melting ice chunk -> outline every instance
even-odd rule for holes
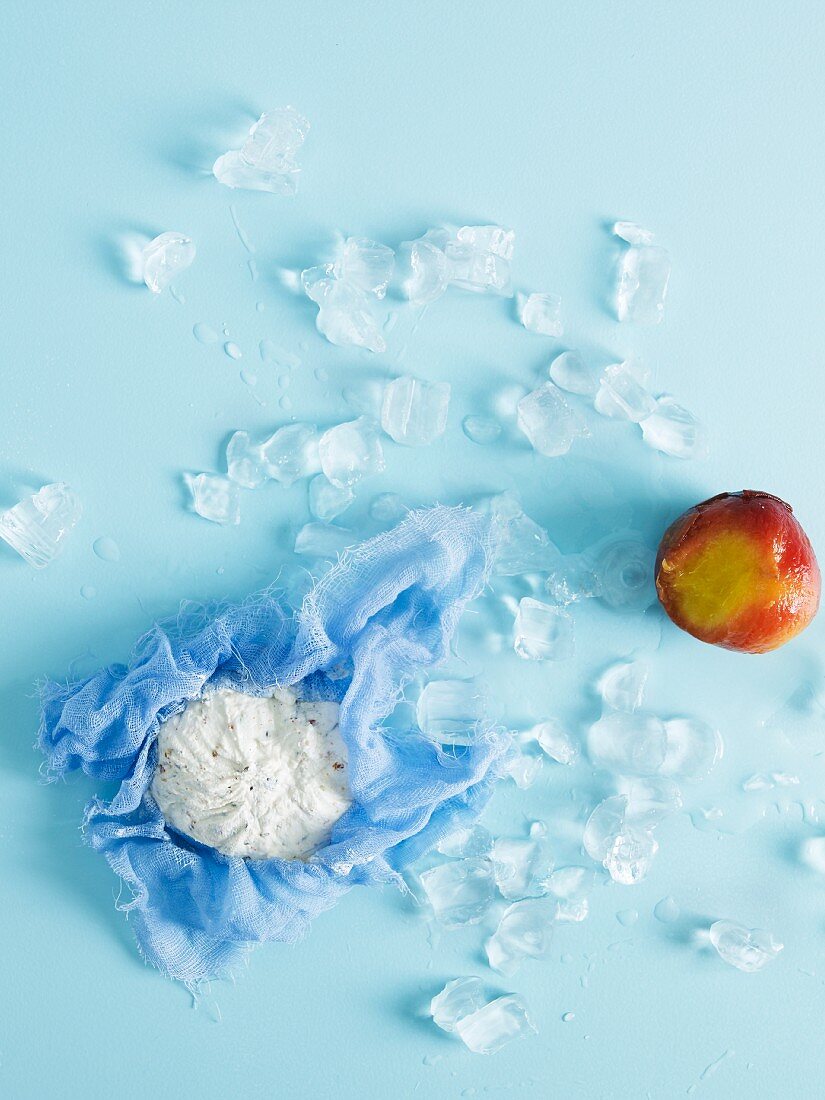
[[[292,107],[284,107],[262,115],[249,131],[249,135],[240,150],[231,150],[214,161],[213,172],[217,180],[228,187],[257,190],[284,195],[295,194],[299,170],[295,158],[309,131],[309,122]]]
[[[594,571],[599,583],[599,595],[609,606],[626,611],[644,611],[656,598],[654,578],[655,552],[637,539],[621,537],[604,543],[595,555]]]
[[[568,730],[558,718],[551,717],[534,726],[530,732],[546,755],[557,762],[564,765],[572,765],[579,759],[579,749]]]
[[[268,476],[263,459],[261,445],[253,444],[248,433],[244,431],[236,431],[229,440],[226,451],[227,470],[229,478],[244,488],[254,489],[261,485]]]
[[[490,501],[490,508],[497,545],[494,570],[498,575],[511,576],[548,569],[553,561],[559,558],[559,552],[544,529],[524,513],[518,496],[510,491],[494,496]]]
[[[587,556],[578,554],[569,554],[558,558],[549,571],[545,584],[546,590],[558,604],[566,606],[578,600],[594,597],[600,594],[600,583]]]
[[[589,908],[587,893],[592,883],[593,875],[584,868],[577,866],[568,866],[554,871],[548,881],[550,893],[556,898],[555,919],[562,922],[581,922],[588,916]]]
[[[541,771],[542,759],[541,755],[532,755],[518,750],[510,753],[502,765],[502,774],[510,778],[521,789],[527,789],[532,786]]]
[[[629,813],[629,801],[626,795],[617,795],[606,799],[595,808],[585,825],[583,840],[584,848],[592,858],[603,865],[614,881],[627,885],[640,881],[647,875],[658,848],[652,828],[640,820],[634,820]]]
[[[520,601],[514,625],[514,649],[518,656],[530,660],[562,660],[571,657],[574,651],[574,634],[573,619],[568,613],[553,605],[547,604],[526,596]]]
[[[320,443],[317,429],[314,425],[302,423],[293,423],[280,428],[268,439],[261,446],[262,461],[267,475],[287,487],[302,478],[309,477],[317,473],[321,467],[319,451]]]
[[[335,561],[342,552],[356,541],[355,537],[352,532],[329,523],[308,523],[301,528],[296,537],[294,551],[297,554],[319,560]]]
[[[639,245],[649,245],[653,243],[654,238],[654,234],[636,223],[627,221],[617,221],[613,226],[613,233],[629,244],[634,246]]]
[[[446,984],[443,990],[432,999],[430,1010],[434,1023],[445,1032],[454,1032],[458,1022],[484,1006],[486,1002],[485,988],[481,979],[473,976],[456,979]]]
[[[693,414],[675,402],[672,398],[666,396],[659,399],[655,409],[651,414],[640,421],[644,442],[655,450],[671,456],[683,459],[702,457],[707,453],[707,438],[704,428]]]
[[[448,238],[443,246],[448,262],[451,282],[461,288],[478,292],[487,292],[508,296],[512,294],[509,262],[512,256],[515,232],[496,226],[465,226],[458,230],[454,239]]]
[[[143,267],[143,279],[147,287],[154,293],[161,293],[170,284],[177,274],[190,266],[195,258],[195,246],[191,239],[178,232],[165,232],[156,237],[145,246],[142,253]]]
[[[529,897],[540,897],[547,893],[549,877],[553,869],[553,855],[544,835],[532,835],[526,838],[496,838],[493,844],[492,859],[495,881],[501,895],[508,900],[518,900]]]
[[[642,702],[650,668],[645,662],[637,660],[628,662],[620,662],[610,666],[598,679],[596,688],[604,703],[608,708],[632,713],[638,709]]]
[[[477,824],[469,827],[461,827],[440,841],[437,845],[437,850],[442,854],[451,858],[464,858],[485,857],[489,855],[493,843],[491,835],[487,829]]]
[[[554,337],[560,337],[563,333],[563,326],[561,313],[562,301],[558,295],[543,293],[531,293],[520,301],[520,318],[523,325],[528,331],[538,334]]]
[[[655,412],[658,402],[645,388],[638,378],[632,364],[626,361],[606,367],[601,376],[599,387],[594,404],[597,412],[607,417],[625,419],[635,422],[640,422]]]
[[[577,351],[568,351],[560,354],[553,359],[549,368],[550,379],[561,389],[572,393],[587,396],[595,396],[599,388],[599,376],[596,370],[587,365]]]
[[[738,923],[726,920],[720,920],[711,925],[709,933],[711,943],[723,961],[745,972],[755,972],[762,969],[783,950],[783,944],[775,940],[769,932],[759,929],[750,929]]]
[[[316,320],[316,328],[331,343],[338,346],[357,346],[379,354],[386,350],[386,342],[382,333],[382,326],[372,309],[368,295],[356,286],[341,280],[333,280],[327,286]],[[320,293],[321,287],[316,284],[313,288],[314,292]]]
[[[546,383],[529,393],[518,402],[518,425],[536,451],[548,457],[555,457],[566,454],[570,449],[575,438],[587,434],[587,429],[578,415],[567,402],[560,389],[551,382]]]
[[[587,738],[588,754],[593,762],[620,773],[645,776],[659,773],[665,761],[667,752],[667,736],[664,723],[655,715],[642,712],[610,711],[589,727]]]
[[[333,485],[323,474],[319,474],[309,482],[309,508],[312,515],[323,523],[327,523],[345,511],[354,500],[354,493],[350,487]]]
[[[409,376],[402,376],[387,384],[384,391],[381,416],[382,429],[398,443],[409,446],[426,446],[442,435],[446,427],[451,388],[449,383],[432,383],[419,380]]]
[[[423,238],[402,244],[402,255],[409,263],[409,273],[402,283],[402,290],[413,305],[421,306],[426,305],[443,295],[449,285],[450,273],[450,264],[443,250],[432,241]]]
[[[376,424],[370,418],[363,416],[353,421],[340,424],[327,430],[320,439],[319,448],[321,467],[328,480],[339,487],[352,486],[365,476],[383,471],[385,465],[383,451]]]
[[[663,247],[647,244],[629,246],[624,252],[620,260],[616,307],[619,321],[629,321],[644,325],[655,325],[661,321],[664,313],[664,304],[671,272],[671,260],[669,254]]]
[[[444,744],[468,744],[473,740],[477,725],[485,719],[487,711],[487,700],[484,691],[472,680],[466,681],[450,679],[429,681],[422,690],[417,701],[416,718],[418,726],[427,737]]]
[[[384,297],[394,269],[394,253],[392,249],[380,243],[363,238],[350,237],[343,244],[333,267],[333,273],[337,279],[342,280],[379,299]]]
[[[186,473],[184,478],[192,497],[192,508],[200,516],[215,523],[225,525],[237,525],[240,521],[240,494],[238,484],[226,477],[208,473],[193,475]]]
[[[554,906],[546,900],[528,899],[513,903],[504,912],[494,934],[484,945],[490,967],[507,976],[515,973],[524,959],[544,957],[550,947],[553,930]]]
[[[79,500],[71,488],[64,483],[55,483],[44,486],[32,496],[22,501],[0,514],[0,537],[31,565],[37,569],[45,568],[62,550],[67,537],[80,519],[82,510]]]
[[[485,859],[466,859],[444,863],[423,872],[420,876],[421,883],[436,919],[448,927],[477,923],[482,919],[494,897],[495,887],[491,864]]]
[[[500,423],[493,418],[479,415],[468,415],[463,419],[462,428],[465,436],[473,442],[481,446],[486,446],[492,444],[500,437],[502,430]]]
[[[680,779],[697,780],[707,776],[722,756],[723,746],[719,732],[708,724],[695,717],[680,717],[665,721],[666,744],[666,756],[661,768],[662,774]]]
[[[505,1044],[517,1038],[536,1033],[536,1029],[529,1017],[522,1001],[517,995],[509,994],[494,1000],[475,1012],[462,1018],[456,1025],[456,1031],[467,1047],[475,1053],[486,1054],[493,1054],[500,1050]]]

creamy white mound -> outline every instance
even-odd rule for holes
[[[161,724],[158,736],[158,764],[150,789],[167,823],[176,830],[227,855],[254,858],[306,859],[327,842],[333,825],[350,805],[346,750],[338,729],[338,704],[300,701],[291,689],[280,689],[267,699],[223,689],[188,704],[183,711]]]

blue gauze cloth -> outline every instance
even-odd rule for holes
[[[415,730],[403,734],[381,727],[410,675],[441,660],[466,602],[482,592],[492,555],[488,520],[466,509],[438,507],[412,513],[397,527],[347,552],[314,586],[295,617],[269,591],[241,605],[225,607],[196,624],[185,614],[174,629],[157,626],[140,641],[131,664],[113,666],[75,683],[44,685],[39,743],[54,777],[79,768],[94,778],[121,781],[112,802],[95,799],[85,809],[84,834],[131,890],[127,910],[144,958],[172,977],[190,983],[229,972],[256,942],[272,939],[295,942],[315,917],[356,884],[400,880],[398,872],[461,822],[474,818],[486,800],[510,741],[502,730],[480,727],[472,745],[446,753]],[[228,687],[263,696],[277,687],[300,684],[299,697],[340,701],[340,730],[348,751],[352,805],[333,828],[330,842],[306,862],[229,857],[168,829],[149,790],[157,758],[157,735],[160,724],[206,690]]]

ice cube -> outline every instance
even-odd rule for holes
[[[710,941],[723,961],[745,972],[755,972],[761,970],[783,950],[783,944],[775,940],[769,932],[759,929],[751,929],[730,920],[719,920],[712,924],[709,931]]]
[[[613,664],[598,678],[596,688],[604,703],[608,708],[632,713],[638,709],[642,702],[649,673],[649,668],[646,662],[636,660]]]
[[[591,813],[584,827],[583,838],[584,848],[594,861],[603,864],[615,845],[625,826],[628,807],[628,798],[624,795],[615,795],[601,801]]]
[[[532,293],[527,296],[522,296],[520,303],[520,318],[523,325],[528,331],[538,334],[554,337],[560,337],[563,333],[563,326],[561,314],[562,300],[558,295],[543,293]]]
[[[644,611],[656,598],[654,578],[655,552],[638,540],[620,537],[603,545],[597,553],[594,570],[599,583],[599,597],[610,606],[625,611]]]
[[[562,922],[581,922],[589,915],[589,903],[586,895],[593,881],[593,875],[584,868],[577,866],[569,866],[554,871],[548,881],[549,891],[556,898],[555,919]]]
[[[377,522],[385,524],[395,524],[405,517],[409,510],[400,496],[396,493],[388,492],[377,495],[370,504],[369,511],[370,516]]]
[[[509,994],[492,1001],[472,1014],[465,1016],[457,1022],[456,1031],[467,1047],[475,1053],[486,1054],[494,1054],[513,1039],[537,1033],[536,1029],[529,1017],[522,1001],[517,995]]]
[[[357,540],[351,531],[329,523],[311,522],[303,526],[297,534],[293,550],[297,554],[319,560],[335,561],[346,548],[353,545]]]
[[[644,325],[655,325],[661,321],[664,313],[664,304],[671,272],[671,260],[669,254],[663,247],[649,245],[632,245],[625,250],[620,261],[616,306],[619,321],[629,321]]]
[[[667,395],[659,399],[654,411],[640,422],[644,442],[655,450],[674,457],[685,459],[704,457],[707,452],[707,438],[704,428],[695,416]]]
[[[386,342],[382,333],[382,323],[374,313],[369,296],[356,286],[342,280],[333,280],[326,287],[322,282],[313,286],[313,292],[320,292],[324,287],[325,293],[316,318],[316,328],[332,345],[362,347],[377,354],[386,350]]]
[[[539,723],[529,731],[546,755],[560,764],[569,765],[575,764],[579,757],[579,748],[571,735],[559,718],[551,717]]]
[[[0,537],[33,567],[43,569],[61,553],[67,537],[79,521],[82,511],[80,502],[73,490],[63,482],[45,485],[39,491],[0,514]]]
[[[623,774],[644,776],[658,774],[661,770],[667,754],[667,737],[664,723],[655,715],[642,712],[608,711],[589,728],[587,736],[588,754],[594,763]]]
[[[549,373],[551,381],[563,390],[579,395],[590,396],[595,396],[599,388],[599,373],[593,368],[587,365],[577,351],[566,351],[555,357],[550,364]]]
[[[450,273],[450,266],[444,251],[431,241],[423,238],[402,244],[402,254],[409,266],[410,273],[402,284],[403,292],[413,305],[421,306],[426,305],[443,295],[449,285]]]
[[[529,897],[540,897],[547,893],[549,877],[553,869],[553,857],[549,844],[544,836],[532,836],[525,838],[496,838],[493,843],[492,862],[495,882],[502,896],[509,900],[518,900]]]
[[[384,391],[381,416],[382,429],[398,443],[409,446],[426,446],[442,435],[446,427],[451,388],[449,383],[422,381],[409,376],[402,376],[387,384]]]
[[[456,233],[456,238],[460,243],[471,246],[475,251],[490,253],[508,261],[512,259],[515,239],[515,231],[494,225],[485,226],[465,226],[458,229]]]
[[[489,855],[492,847],[492,837],[488,830],[479,824],[459,828],[437,843],[437,850],[442,854],[451,858],[464,858],[485,857]]]
[[[628,360],[606,367],[602,373],[594,404],[596,411],[605,416],[639,422],[651,416],[657,408],[657,401],[639,381]]]
[[[442,744],[468,744],[473,740],[478,724],[484,721],[487,713],[487,701],[485,692],[472,680],[466,681],[451,679],[429,681],[422,690],[417,701],[416,718],[419,729],[428,737]]]
[[[324,264],[303,270],[300,275],[301,284],[304,292],[311,300],[320,306],[324,304],[335,281],[332,264]]]
[[[521,789],[527,789],[532,786],[541,771],[542,759],[541,755],[534,755],[520,751],[511,752],[501,766],[503,775],[509,777]]]
[[[142,253],[143,267],[143,279],[147,287],[154,293],[160,293],[168,287],[177,274],[189,267],[195,259],[195,246],[191,239],[178,232],[165,232],[156,237],[145,246]]]
[[[458,230],[454,239],[447,237],[443,244],[443,250],[447,258],[450,280],[455,286],[478,292],[487,292],[511,296],[510,270],[509,261],[512,256],[514,237],[513,231],[494,226],[469,227],[465,226]]]
[[[237,525],[240,521],[240,493],[238,484],[226,477],[208,473],[193,475],[186,473],[184,478],[192,497],[192,508],[200,516],[215,523],[225,525]]]
[[[528,899],[513,903],[505,910],[493,935],[486,941],[485,948],[490,967],[507,976],[515,973],[524,959],[542,957],[549,951],[553,931],[554,905],[543,899]]]
[[[375,295],[379,299],[384,297],[394,269],[394,253],[392,249],[384,245],[368,239],[350,237],[343,244],[334,265],[333,272],[336,278],[346,281],[364,292]]]
[[[486,446],[492,444],[500,437],[502,430],[500,423],[494,418],[477,415],[467,415],[462,422],[462,428],[466,437],[480,446]]]
[[[585,555],[573,554],[559,557],[551,567],[545,582],[545,589],[555,602],[565,606],[582,599],[591,598],[600,594],[600,584],[591,563]]]
[[[551,382],[547,382],[518,401],[518,425],[536,451],[548,457],[555,457],[566,454],[570,449],[575,438],[588,434],[583,422],[564,397],[561,390]]]
[[[321,468],[330,482],[339,487],[352,486],[365,476],[383,471],[385,465],[383,451],[376,424],[370,418],[363,416],[353,421],[343,423],[329,429],[321,436],[319,447]]]
[[[571,657],[574,651],[573,619],[568,613],[553,605],[547,604],[526,596],[520,601],[514,627],[514,650],[520,658],[531,660],[562,660]]]
[[[662,774],[680,779],[698,780],[707,776],[722,756],[723,746],[719,732],[708,724],[695,717],[681,717],[665,721],[665,728],[667,748],[665,758],[661,768]]]
[[[500,575],[511,576],[547,569],[561,556],[544,529],[523,512],[518,496],[511,492],[505,492],[490,499],[490,509],[496,543],[495,572]]]
[[[226,449],[226,458],[228,477],[244,488],[254,489],[261,485],[268,475],[264,464],[261,445],[253,444],[248,433],[244,431],[236,431],[230,439]]]
[[[260,446],[264,468],[268,476],[279,482],[286,487],[291,486],[297,480],[315,475],[321,468],[319,435],[315,425],[303,423],[293,423],[280,428]]]
[[[625,796],[627,800],[626,816],[629,820],[637,823],[646,828],[654,828],[667,816],[681,809],[683,802],[679,787],[670,779],[659,776],[647,777],[620,777],[617,783],[619,793]]]
[[[636,223],[627,221],[617,221],[613,226],[613,233],[627,243],[634,246],[639,245],[652,245],[654,238],[654,234]]]
[[[213,173],[218,181],[228,187],[262,191],[284,195],[292,195],[296,192],[299,169],[294,159],[309,130],[309,122],[292,107],[285,107],[262,115],[249,131],[249,135],[240,150],[231,150],[218,158],[213,167]]]
[[[475,858],[444,863],[423,872],[420,876],[420,881],[436,919],[447,927],[458,927],[462,925],[478,923],[482,919],[494,898],[495,886],[491,864],[488,860]]]
[[[604,867],[615,882],[625,885],[632,885],[646,878],[659,847],[651,830],[628,821],[604,862]]]
[[[457,1023],[465,1017],[475,1012],[487,1003],[484,984],[480,978],[473,976],[456,979],[447,983],[442,991],[431,1000],[430,1012],[434,1022],[438,1027],[447,1032],[455,1031]]]
[[[333,485],[323,474],[318,474],[309,482],[309,508],[312,515],[323,523],[327,523],[345,511],[355,499],[354,493],[350,487]]]

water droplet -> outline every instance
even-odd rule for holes
[[[653,912],[655,918],[662,923],[672,923],[678,920],[680,915],[680,908],[672,897],[666,896],[659,901],[655,906]]]
[[[232,221],[239,239],[246,250],[254,253],[255,249],[251,243],[245,231],[241,226],[239,222],[236,209],[234,205],[229,206]]]
[[[247,265],[250,272],[251,278],[254,283],[258,277],[258,270],[257,265],[254,259],[250,259]]]
[[[501,434],[502,428],[499,422],[490,417],[471,415],[465,417],[462,423],[463,432],[467,438],[478,445],[484,446],[489,445],[496,441]]]
[[[97,539],[93,544],[93,550],[97,557],[104,561],[113,562],[118,562],[121,556],[119,547],[113,539],[104,536]]]
[[[87,600],[95,599],[96,595],[96,589],[91,585],[83,585],[80,589],[80,593],[81,597]]]
[[[279,388],[286,389],[290,386],[291,382],[291,376],[288,374],[284,374],[279,376],[277,381]]]
[[[257,312],[261,313],[265,311],[265,303],[261,301],[257,301],[255,307]]]
[[[251,371],[244,369],[240,371],[241,380],[248,386],[253,387],[257,385],[257,376]]]
[[[329,374],[327,370],[322,367],[317,367],[314,372],[315,378],[319,381],[323,383],[327,382],[329,379]]]
[[[283,410],[288,411],[292,409],[293,404],[291,400],[288,395],[285,395],[280,398],[279,403],[279,407]]]
[[[575,1021],[575,1013],[568,1011],[563,1014],[561,1018],[563,1022],[567,1023]]]
[[[242,357],[242,352],[239,346],[235,343],[231,341],[225,343],[224,348],[225,354],[236,361]]]
[[[639,915],[637,910],[631,908],[619,911],[616,914],[616,918],[620,924],[625,927],[629,927],[635,924],[638,920]]]
[[[205,345],[209,345],[217,342],[220,338],[218,332],[208,324],[203,322],[199,322],[193,326],[193,335],[199,342]]]
[[[263,339],[259,345],[259,350],[260,356],[263,362],[268,363],[272,362],[279,366],[288,370],[300,367],[301,363],[300,357],[280,346],[270,339]]]

